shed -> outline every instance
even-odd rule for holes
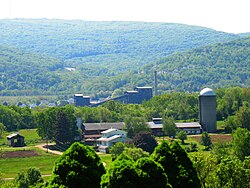
[[[24,146],[24,137],[19,134],[19,132],[17,132],[12,134],[11,134],[7,136],[8,145],[13,147],[17,146],[20,147]]]

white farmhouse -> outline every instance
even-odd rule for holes
[[[102,137],[98,139],[97,140],[97,145],[99,149],[100,152],[102,152],[106,153],[108,149],[108,148],[112,147],[115,143],[120,142],[124,143],[130,139],[128,137],[127,139],[127,134],[126,132],[122,130],[116,129],[111,128],[111,129],[106,130],[101,132]]]

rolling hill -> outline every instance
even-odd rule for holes
[[[171,90],[194,92],[205,86],[216,87],[236,85],[249,86],[249,38],[240,38],[243,36],[225,33],[206,28],[179,24],[132,22],[93,22],[76,20],[72,21],[60,20],[37,20],[15,19],[13,20],[0,20],[0,95],[73,95],[73,93],[79,92],[96,97],[106,97],[112,95],[118,95],[126,89],[131,89],[135,86],[153,85],[153,70],[158,70],[159,76],[159,92],[165,92]]]
[[[0,21],[0,45],[8,46],[29,52],[45,54],[56,58],[60,60],[63,66],[83,69],[89,69],[93,72],[97,69],[106,69],[111,74],[117,74],[121,72],[125,72],[136,69],[148,63],[154,62],[166,56],[180,51],[184,51],[209,44],[213,44],[239,38],[238,35],[220,32],[207,28],[180,24],[168,23],[127,22],[99,22],[75,20],[60,20],[38,19],[5,19]]]

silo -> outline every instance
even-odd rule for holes
[[[200,123],[202,127],[202,130],[211,133],[216,132],[216,97],[215,93],[212,89],[208,88],[204,88],[200,93],[199,98],[199,113]]]

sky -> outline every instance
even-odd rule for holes
[[[9,18],[27,18],[70,19],[76,19],[92,21],[134,21],[157,22],[178,23],[208,27],[220,31],[231,33],[239,33],[250,32],[250,12],[249,10],[250,0],[0,0],[0,19]]]

